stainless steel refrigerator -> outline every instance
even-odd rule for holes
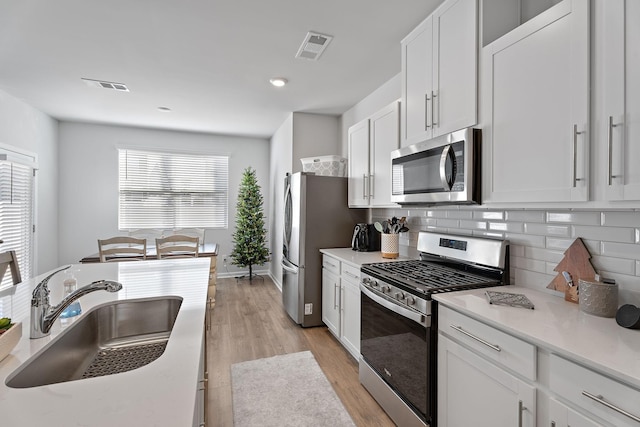
[[[348,178],[325,176],[303,173],[295,173],[285,178],[285,195],[283,253],[282,266],[283,270],[282,293],[284,307],[294,321],[304,327],[318,326],[322,324],[322,255],[318,250],[325,248],[350,247],[354,228],[357,223],[365,221],[367,211],[348,208]]]

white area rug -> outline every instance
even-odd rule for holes
[[[231,368],[234,423],[236,427],[272,426],[277,427],[289,426],[294,427],[319,426],[346,427],[355,425],[310,351],[300,352],[233,364]]]

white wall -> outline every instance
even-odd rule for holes
[[[274,134],[270,141],[270,169],[271,187],[268,193],[272,203],[270,226],[272,238],[271,243],[271,261],[270,275],[277,286],[281,289],[282,273],[281,263],[282,257],[284,204],[284,179],[287,173],[293,173],[302,171],[301,158],[325,155],[340,155],[339,126],[338,117],[334,116],[305,113],[291,113]]]
[[[313,157],[327,155],[337,155],[340,153],[339,132],[339,122],[337,116],[324,115],[304,113],[293,113],[293,159],[292,171],[293,173],[302,171],[302,165],[300,159],[309,157]]]
[[[60,220],[59,263],[76,262],[86,255],[97,252],[97,239],[122,234],[118,229],[118,166],[117,147],[175,150],[198,153],[230,155],[229,172],[229,229],[219,230],[207,230],[205,236],[206,242],[217,242],[220,246],[219,255],[229,254],[233,248],[232,235],[235,229],[235,218],[237,194],[243,170],[250,166],[256,169],[258,181],[264,198],[264,212],[269,222],[270,199],[266,196],[270,187],[269,168],[269,143],[266,139],[156,130],[127,127],[61,122],[59,127],[60,161]],[[219,274],[237,271],[230,263],[226,269],[219,257]]]
[[[349,127],[372,115],[384,107],[401,98],[401,75],[399,73],[381,86],[347,111],[340,117],[340,152],[343,157],[347,157],[348,149],[348,138],[347,134]]]
[[[0,143],[12,146],[36,154],[38,159],[39,168],[36,179],[36,222],[34,272],[35,275],[45,272],[59,265],[57,252],[58,232],[58,147],[57,139],[58,122],[47,115],[37,110],[20,100],[0,91]],[[26,279],[24,272],[22,279]]]
[[[270,141],[270,185],[269,194],[272,209],[270,213],[270,228],[272,237],[270,241],[271,257],[270,273],[273,280],[278,287],[281,288],[282,274],[281,262],[282,258],[283,234],[284,190],[284,179],[287,173],[291,173],[293,154],[293,114],[290,114],[280,127],[275,132]]]

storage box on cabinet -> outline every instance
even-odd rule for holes
[[[561,398],[586,411],[612,423],[617,427],[636,426],[640,425],[640,391],[636,389],[556,355],[552,354],[550,360],[550,390]]]
[[[536,381],[536,356],[537,352],[535,346],[462,314],[443,306],[439,306],[439,331],[462,343],[473,351],[486,357],[531,381]]]

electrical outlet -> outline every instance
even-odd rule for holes
[[[224,267],[227,267],[228,259],[228,254],[227,256],[226,254],[222,256],[223,263]]]
[[[306,303],[304,307],[305,309],[305,315],[311,315],[313,312],[313,304],[311,303]]]

